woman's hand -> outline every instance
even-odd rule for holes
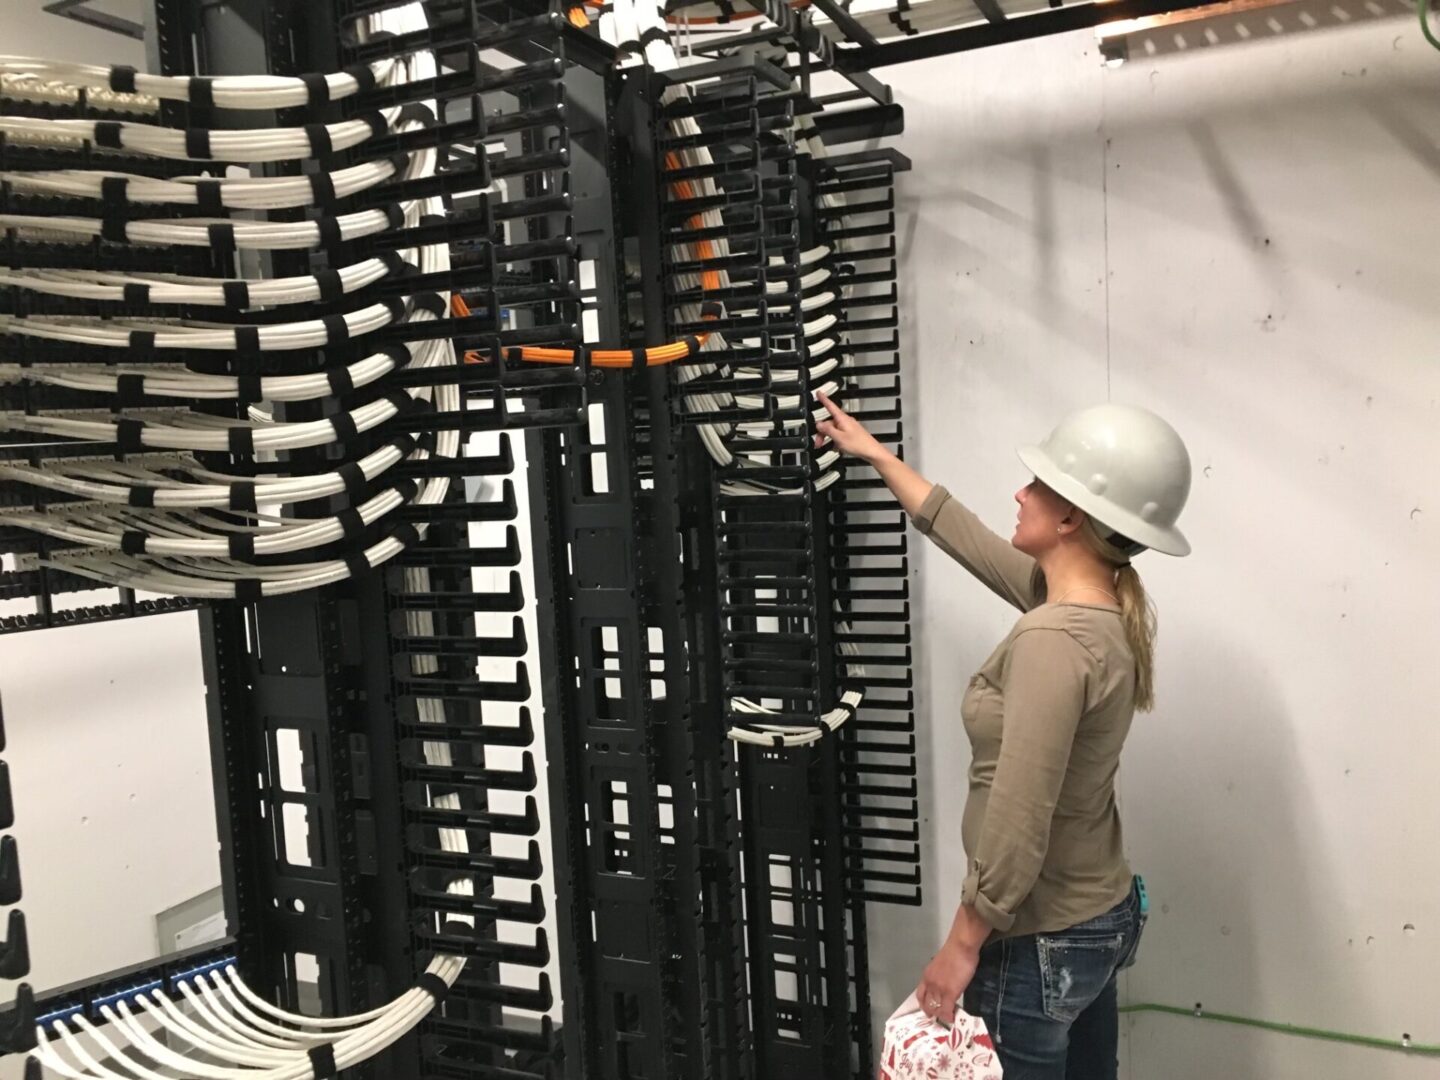
[[[859,422],[834,403],[826,394],[817,394],[819,403],[829,412],[831,419],[816,422],[816,445],[821,447],[827,439],[839,451],[873,464],[888,453],[881,443]]]
[[[979,960],[979,950],[948,940],[925,969],[916,991],[917,1002],[927,1016],[948,1026],[953,1025],[957,1005],[974,976]]]

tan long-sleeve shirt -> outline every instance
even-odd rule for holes
[[[1119,614],[1114,608],[1080,603],[1044,603],[1044,580],[1035,562],[988,528],[938,484],[913,518],[918,529],[1004,599],[1025,613],[971,681],[959,709],[973,750],[961,833],[970,863],[962,897],[1003,937],[1058,931],[1103,914],[1126,897],[1133,881],[1124,856],[1114,785],[1121,749],[1134,715],[1135,668]]]

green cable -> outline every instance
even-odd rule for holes
[[[1133,1013],[1152,1012],[1256,1028],[1283,1034],[1363,1046],[1378,1049],[1403,1051],[1415,1055],[1440,1055],[1440,1044],[1422,1044],[1404,1039],[1388,1039],[1280,1023],[1206,1011],[1197,1007],[1189,1009],[1166,1005],[1145,1003],[1120,1007],[1120,1013]]]
[[[1422,31],[1425,37],[1435,48],[1440,49],[1440,39],[1436,35],[1431,26],[1429,17],[1431,0],[1419,0],[1418,8]]]

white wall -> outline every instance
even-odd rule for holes
[[[1085,32],[886,71],[908,113],[903,147],[916,167],[902,182],[906,345],[916,461],[1000,527],[1013,519],[1012,491],[1028,479],[1010,451],[1072,408],[1112,398],[1148,404],[1170,418],[1190,443],[1197,479],[1185,522],[1197,554],[1184,562],[1148,555],[1140,567],[1161,607],[1160,709],[1137,723],[1123,763],[1122,794],[1129,853],[1150,884],[1155,911],[1125,998],[1440,1044],[1440,844],[1439,666],[1440,416],[1440,114],[1434,107],[1440,64],[1409,16],[1380,18],[1353,5],[1311,31],[1292,7],[1277,35],[1252,16],[1252,43],[1237,43],[1233,20],[1213,27],[1222,46],[1206,47],[1200,32],[1107,71]],[[968,750],[956,711],[964,683],[1014,617],[928,546],[918,562],[929,881],[923,913],[876,910],[871,939],[877,1013],[909,992],[949,921],[965,869],[958,831]],[[1419,1080],[1438,1066],[1416,1058],[1148,1014],[1127,1021],[1126,1065],[1135,1080],[1229,1077],[1271,1080]]]

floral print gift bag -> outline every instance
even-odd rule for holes
[[[955,1024],[948,1028],[928,1018],[919,1008],[917,998],[912,994],[889,1019],[885,1026],[884,1039],[877,1080],[1001,1080],[1002,1071],[983,1020],[957,1010]]]

